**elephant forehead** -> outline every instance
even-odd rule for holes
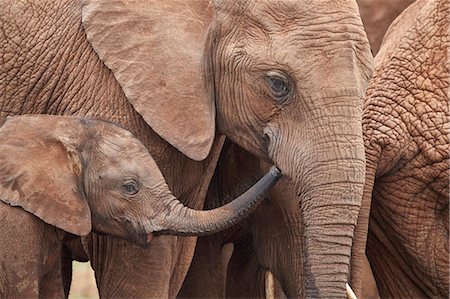
[[[113,136],[108,138],[103,138],[101,142],[98,145],[97,149],[101,158],[99,162],[102,166],[99,170],[105,177],[132,176],[145,179],[154,183],[158,183],[164,180],[159,168],[153,158],[142,144],[137,140],[138,139],[120,136]]]
[[[124,136],[120,134],[104,134],[107,136],[101,136],[101,137],[98,143],[93,146],[95,147],[94,151],[97,152],[107,160],[115,164],[116,165],[129,164],[135,161],[138,163],[143,161],[149,153],[146,149],[136,138],[128,136]]]
[[[353,13],[358,11],[356,1],[348,0],[323,0],[319,1],[315,0],[279,0],[275,1],[271,0],[263,1],[256,1],[225,1],[216,3],[216,10],[222,13],[240,18],[244,15],[248,17],[250,16],[266,18],[270,15],[274,19],[287,19],[306,18],[312,15],[323,15],[324,13],[337,12],[349,12]]]

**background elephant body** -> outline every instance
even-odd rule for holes
[[[450,43],[448,34],[450,6],[448,1],[428,1],[420,0],[408,7],[390,27],[382,47],[376,58],[376,68],[367,92],[363,123],[365,135],[367,164],[367,184],[364,197],[366,201],[372,200],[367,250],[381,296],[393,298],[449,298],[449,229],[448,225],[449,139],[449,126],[450,116],[448,103],[449,77],[448,52]]]
[[[292,183],[303,217],[304,243],[301,248],[292,248],[294,257],[304,249],[304,280],[297,276],[295,296],[318,297],[345,297],[345,284],[348,280],[353,234],[359,211],[363,185],[365,163],[361,124],[362,98],[371,70],[372,58],[355,1],[278,1],[268,2],[246,1],[192,1],[189,6],[183,1],[59,1],[57,5],[52,2],[33,1],[21,2],[3,0],[0,18],[2,23],[0,55],[3,59],[1,78],[2,100],[1,117],[25,113],[70,114],[93,116],[122,124],[141,140],[160,167],[172,192],[185,204],[196,209],[201,208],[224,140],[215,134],[216,128],[244,149],[277,166]],[[172,297],[177,294],[191,261],[196,238],[161,236],[154,239],[147,251],[121,240],[92,234],[87,241],[89,257],[94,268],[101,297]]]
[[[378,52],[384,36],[389,26],[402,11],[416,0],[357,0],[361,16],[372,50],[374,57]]]

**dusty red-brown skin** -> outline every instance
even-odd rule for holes
[[[450,83],[448,57],[449,45],[449,20],[450,6],[448,1],[431,1],[419,0],[406,9],[392,25],[376,58],[376,68],[367,92],[363,122],[367,164],[367,175],[363,206],[372,199],[367,250],[368,257],[373,269],[381,297],[398,298],[449,298],[449,229],[448,225],[449,163],[449,125],[450,117],[448,92]]]

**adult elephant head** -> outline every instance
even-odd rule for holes
[[[293,183],[299,195],[305,229],[305,245],[306,297],[344,297],[349,268],[353,233],[361,201],[365,164],[361,125],[362,100],[371,69],[372,60],[368,42],[360,19],[356,2],[348,0],[334,1],[195,1],[87,1],[83,4],[83,22],[88,38],[98,55],[113,72],[133,106],[161,137],[192,159],[200,160],[206,157],[213,141],[216,123],[221,132],[248,151],[276,164]]]

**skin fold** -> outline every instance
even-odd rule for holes
[[[143,143],[160,167],[170,189],[179,200],[191,208],[201,209],[223,142],[222,134],[252,154],[278,167],[292,186],[301,212],[304,237],[292,250],[292,256],[304,253],[304,278],[297,276],[290,282],[298,292],[295,297],[319,298],[345,298],[345,283],[349,282],[349,269],[354,231],[361,203],[365,166],[361,121],[363,96],[371,71],[372,57],[355,1],[346,0],[334,1],[192,1],[189,6],[183,1],[128,1],[125,6],[121,1],[61,1],[57,3],[41,1],[4,1],[0,17],[2,70],[0,83],[2,91],[1,116],[30,113],[87,115],[117,122],[129,130]],[[174,297],[178,293],[193,256],[196,238],[156,236],[148,249],[143,249],[120,239],[92,234],[82,241],[96,274],[100,297]]]
[[[450,114],[448,105],[449,75],[448,55],[449,43],[448,31],[450,7],[448,1],[424,1],[420,0],[408,7],[390,27],[376,59],[376,68],[366,96],[363,123],[367,163],[366,183],[363,204],[372,200],[367,247],[367,253],[382,298],[449,298],[449,233],[448,229],[449,135]]]

